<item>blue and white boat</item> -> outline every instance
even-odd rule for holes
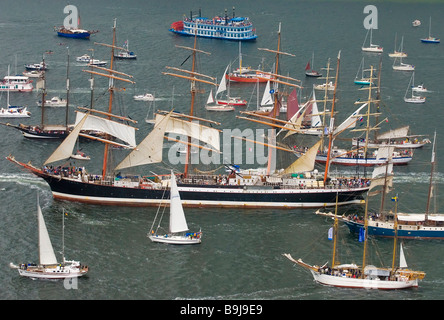
[[[56,31],[58,36],[63,37],[79,39],[89,39],[92,33],[93,34],[99,32],[97,31],[89,31],[84,29],[74,28],[66,28],[62,26],[60,27],[55,27],[55,31]]]
[[[421,42],[426,43],[440,43],[440,39],[431,36],[431,18],[430,16],[429,26],[429,30],[428,37],[424,38],[421,39]]]
[[[190,18],[184,17],[183,20],[172,23],[169,31],[180,35],[191,36],[196,36],[210,38],[230,40],[241,41],[246,41],[255,40],[257,37],[254,27],[248,17],[235,17],[234,10],[233,8],[233,17],[228,17],[226,10],[224,16],[218,16],[211,18],[202,17],[200,9],[199,12],[198,17],[193,17],[192,11],[190,14]]]
[[[435,148],[436,132],[433,144],[431,163],[431,169],[430,182],[426,208],[424,213],[391,213],[387,215],[372,214],[368,220],[368,234],[376,236],[394,237],[396,232],[396,236],[400,238],[435,239],[444,239],[444,214],[430,213],[430,201],[432,196],[433,184],[433,176],[435,168]],[[359,233],[364,227],[364,220],[355,215],[340,218],[349,228],[351,232]],[[397,203],[399,197],[395,197],[391,199]]]

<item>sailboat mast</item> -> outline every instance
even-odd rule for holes
[[[394,273],[395,267],[396,254],[397,244],[397,231],[398,227],[397,220],[398,220],[397,215],[397,209],[398,197],[396,194],[395,202],[395,206],[394,225],[394,243],[393,250],[392,269],[392,274]]]
[[[326,182],[328,176],[330,161],[332,144],[333,140],[334,118],[334,111],[336,96],[338,82],[338,78],[340,61],[340,55],[341,51],[339,51],[337,59],[337,67],[335,79],[334,91],[331,112],[330,123],[330,127],[328,131],[329,139],[329,143],[327,157],[324,175],[324,184],[325,186]]]
[[[335,214],[333,230],[333,245],[332,264],[332,268],[336,267],[335,266],[336,262],[335,257],[336,259],[336,252],[338,228],[337,210],[338,208],[338,193],[336,193],[336,199]]]
[[[65,225],[64,220],[65,220],[64,216],[65,218],[65,212],[63,208],[62,211],[62,263],[65,264],[65,260],[64,247],[64,239]]]
[[[428,194],[426,209],[425,214],[425,220],[429,219],[428,218],[429,210],[430,206],[430,202],[432,193],[433,181],[433,175],[435,168],[435,144],[436,136],[436,132],[435,130],[433,145],[432,149],[431,166],[431,171],[429,187]]]
[[[192,78],[194,78],[196,60],[196,56],[197,34],[197,25],[196,25],[194,41],[194,45],[193,46],[194,50],[192,52],[192,66],[191,73],[192,71],[191,82],[191,91],[190,89],[191,95],[190,116],[194,116],[194,106],[196,91],[196,81]],[[184,176],[187,177],[188,175],[189,166],[191,155],[190,148],[191,142],[191,138],[192,137],[188,136],[188,141],[186,154],[186,158],[184,172]]]
[[[66,91],[67,89],[66,97],[67,95],[66,102],[65,121],[66,131],[68,131],[68,124],[69,118],[68,120],[69,114],[69,92],[70,88],[69,69],[69,60],[70,56],[69,51],[69,46],[67,49],[67,66],[66,85]]]
[[[104,150],[104,155],[102,169],[102,180],[104,180],[107,172],[108,159],[109,155],[109,145],[105,143]],[[111,51],[110,70],[113,70],[114,54],[114,49],[116,37],[116,19],[114,19],[113,32],[113,39],[111,49]],[[109,78],[109,91],[110,95],[109,96],[108,113],[111,113],[112,111],[113,96],[114,90],[113,78]],[[112,117],[108,116],[108,120]],[[112,75],[112,72],[110,71],[110,75]]]
[[[45,70],[43,70],[42,77],[42,81],[43,85],[42,90],[42,96],[41,115],[41,128],[43,131],[44,127],[45,111],[46,87],[46,74]],[[44,58],[43,56],[43,67],[45,67],[45,63]],[[9,93],[9,88],[8,91]],[[9,99],[8,102],[9,104]]]
[[[365,200],[365,208],[364,227],[364,241],[363,256],[362,269],[362,273],[361,277],[364,278],[364,271],[366,264],[367,247],[368,231],[368,193],[367,191],[367,196]]]

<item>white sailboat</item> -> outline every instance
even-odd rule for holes
[[[227,87],[227,73],[228,69],[228,65],[221,79],[221,81],[217,90],[216,95],[216,104],[222,105],[235,106],[245,106],[247,105],[247,101],[238,97],[231,97],[230,94],[230,85],[229,83]],[[226,93],[226,99],[218,99],[217,96],[225,91]]]
[[[364,56],[362,59],[356,75],[355,78],[354,83],[360,85],[370,85],[370,83],[372,83],[368,76],[365,76],[365,72],[370,70],[366,69],[364,69]],[[359,78],[359,74],[361,73],[361,75]]]
[[[399,60],[399,64],[397,64],[398,57],[397,59],[396,57],[392,66],[393,70],[400,71],[413,71],[415,70],[415,66],[410,64],[403,63],[402,61],[402,57],[400,57]]]
[[[75,278],[85,275],[88,271],[88,267],[80,264],[81,262],[72,260],[71,261],[65,260],[64,253],[64,247],[62,251],[63,253],[62,262],[58,262],[48,233],[43,215],[37,197],[38,232],[39,239],[38,243],[39,249],[39,264],[25,264],[15,265],[10,262],[10,267],[18,270],[19,274],[22,276],[34,279],[50,279],[54,280],[58,279]],[[65,212],[63,212],[63,232],[64,230],[64,220]],[[64,240],[63,242],[63,248],[64,246]]]
[[[373,28],[370,28],[367,32],[367,33],[362,46],[362,51],[366,52],[377,53],[381,53],[383,52],[383,48],[380,46],[372,43],[372,32]],[[370,40],[369,45],[367,48],[365,45],[367,37],[369,33],[370,31]]]
[[[301,259],[294,259],[289,253],[282,254],[291,261],[309,270],[312,274],[315,281],[322,284],[337,287],[375,289],[392,290],[418,287],[419,280],[421,280],[425,277],[425,273],[421,271],[416,271],[408,269],[402,245],[400,245],[399,254],[399,263],[397,267],[395,264],[395,259],[397,251],[397,242],[396,235],[394,242],[392,268],[376,267],[372,265],[367,265],[366,262],[368,218],[367,210],[368,206],[368,200],[366,200],[365,215],[365,226],[363,230],[364,243],[362,267],[354,263],[344,264],[337,264],[336,257],[337,235],[338,224],[337,207],[335,213],[334,225],[329,232],[333,241],[333,246],[332,265],[328,267],[328,262],[321,266],[308,264]]]
[[[410,103],[419,104],[425,103],[426,99],[425,97],[422,97],[414,94],[414,90],[411,90],[411,97],[409,97],[407,96],[410,89],[412,89],[413,85],[412,83],[414,80],[414,73],[412,73],[412,75],[405,93],[404,100],[406,103]]]
[[[235,110],[234,106],[230,105],[218,104],[216,104],[213,96],[213,92],[211,88],[205,107],[206,110],[211,111],[233,111]]]
[[[170,200],[170,213],[169,228],[167,233],[159,234],[158,232],[162,218],[161,217],[155,232],[153,228],[160,210],[160,206],[152,225],[148,237],[154,242],[158,242],[172,244],[196,244],[201,243],[202,233],[201,231],[193,233],[188,233],[188,227],[183,208],[174,173],[171,171]]]
[[[403,39],[404,39],[403,35],[401,41],[399,51],[396,50],[396,35],[395,37],[395,48],[393,53],[389,53],[389,57],[398,57],[402,58],[403,57],[407,57],[407,55],[404,51],[403,53]]]

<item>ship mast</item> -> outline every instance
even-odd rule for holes
[[[103,76],[109,78],[109,87],[108,89],[109,93],[108,112],[107,119],[111,119],[112,115],[113,96],[115,89],[114,84],[114,80],[118,80],[134,84],[135,82],[127,79],[115,76],[114,74],[117,74],[132,78],[132,76],[113,70],[114,62],[114,50],[117,49],[123,49],[123,48],[115,46],[116,38],[116,19],[114,19],[113,30],[113,36],[112,45],[101,43],[93,43],[95,44],[105,46],[111,48],[111,52],[110,69],[102,68],[90,65],[90,67],[99,69],[108,72],[108,74],[100,73],[95,71],[87,70],[82,71],[92,74]],[[105,180],[106,176],[109,157],[109,144],[105,142],[104,151],[104,155],[102,167],[102,180]],[[107,139],[109,138],[107,134]]]
[[[335,81],[333,98],[331,112],[330,123],[330,127],[328,131],[329,139],[329,143],[327,157],[325,170],[324,175],[324,185],[326,185],[326,181],[328,176],[330,161],[332,144],[333,140],[334,118],[334,111],[336,96],[338,82],[338,78],[340,61],[340,54],[341,52],[339,51],[337,59],[337,67]]]
[[[186,74],[179,74],[167,72],[161,72],[165,75],[169,75],[181,78],[190,80],[191,86],[190,92],[191,94],[191,99],[190,110],[189,114],[190,118],[194,117],[194,107],[196,92],[196,82],[200,82],[217,86],[215,82],[215,78],[202,74],[196,72],[196,59],[197,53],[201,53],[205,54],[210,55],[211,53],[200,50],[196,48],[197,44],[197,24],[196,22],[194,42],[193,48],[189,47],[180,46],[176,45],[176,47],[184,49],[191,51],[192,63],[191,71],[172,67],[167,67],[165,68],[184,73]],[[192,137],[188,136],[187,150],[185,164],[184,173],[184,177],[188,176],[189,167],[191,154],[190,150],[191,144],[191,138]],[[202,77],[210,79],[212,81],[202,79],[197,77]]]

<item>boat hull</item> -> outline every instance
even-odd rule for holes
[[[214,207],[245,208],[277,208],[281,209],[302,208],[318,208],[336,206],[336,200],[338,205],[358,204],[362,202],[364,193],[368,191],[369,186],[364,186],[352,188],[347,187],[339,188],[284,188],[268,186],[259,187],[255,186],[231,185],[179,184],[178,185],[184,207]],[[8,156],[7,159],[26,169],[45,180],[48,184],[55,199],[102,205],[143,206],[155,206],[168,203],[164,199],[169,196],[169,191],[161,188],[143,187],[144,186],[132,187],[123,185],[119,186],[108,184],[102,184],[96,180],[85,182],[79,179],[67,178],[56,175],[49,174],[28,164],[22,163]]]
[[[377,159],[375,158],[363,158],[341,157],[336,157],[331,160],[331,164],[349,166],[364,166],[368,167],[386,164],[388,159],[384,158]],[[399,157],[392,157],[393,165],[407,165],[413,158],[409,156],[401,156]],[[318,155],[316,158],[316,162],[320,163],[325,164],[327,160],[327,156],[322,155]]]
[[[394,281],[382,280],[378,278],[373,279],[365,278],[364,279],[341,276],[337,276],[325,274],[322,274],[313,270],[310,270],[316,282],[326,285],[338,287],[351,288],[373,289],[388,290],[405,289],[414,287],[418,287],[418,279],[401,281]]]
[[[91,34],[92,33],[87,32],[77,33],[71,33],[57,32],[57,35],[61,37],[71,38],[76,39],[89,39]]]
[[[181,245],[200,244],[201,242],[201,238],[193,238],[185,236],[169,235],[161,235],[163,236],[157,235],[151,235],[147,237],[149,237],[151,241],[161,243],[163,243]]]
[[[428,227],[420,225],[413,225],[409,226],[403,225],[397,230],[397,238],[414,239],[444,239],[444,227]],[[395,235],[393,223],[386,223],[382,222],[377,224],[370,222],[368,226],[368,234],[373,236],[390,237],[394,237]],[[350,231],[354,233],[359,233],[359,230],[364,227],[363,223],[358,222],[349,220],[342,220],[348,226]]]

